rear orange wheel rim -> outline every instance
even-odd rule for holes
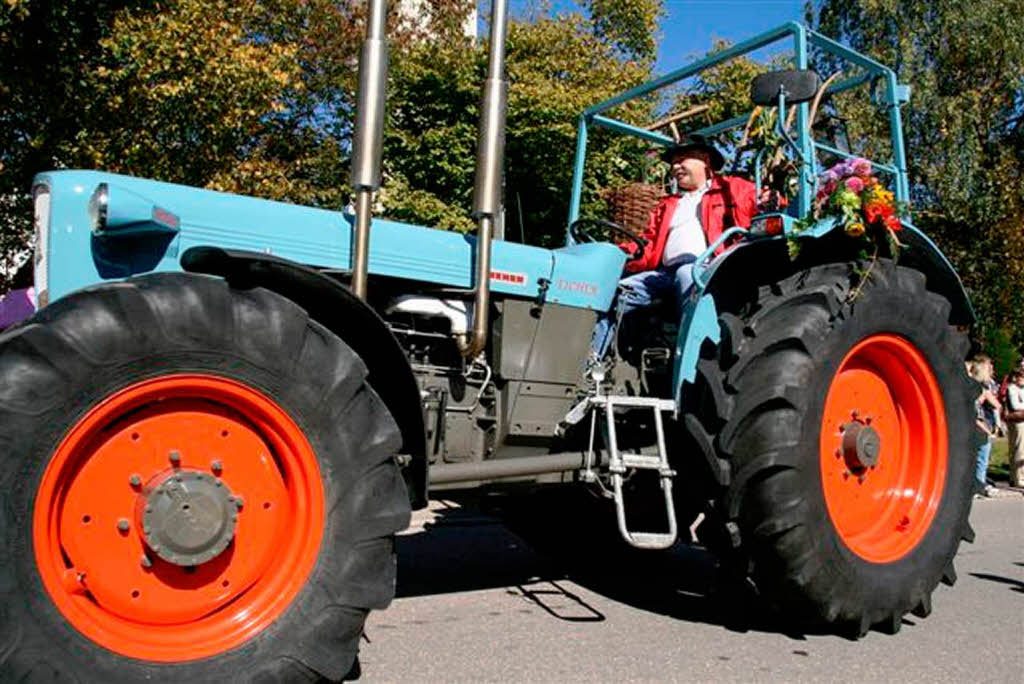
[[[832,380],[825,401],[820,434],[820,464],[825,503],[837,533],[849,549],[866,560],[878,563],[893,562],[905,556],[921,542],[932,524],[944,492],[948,454],[948,441],[945,411],[940,388],[926,358],[908,339],[888,333],[866,337],[849,351]]]
[[[305,584],[319,554],[324,520],[324,497],[316,455],[298,425],[278,404],[251,387],[229,379],[204,375],[175,375],[139,382],[105,399],[74,425],[55,451],[39,487],[33,515],[34,552],[43,585],[61,614],[82,634],[107,649],[129,657],[158,662],[180,662],[221,654],[250,640],[283,614]],[[202,549],[189,546],[193,529],[203,530]],[[157,528],[171,530],[171,545],[157,535]],[[155,504],[170,501],[168,511]]]

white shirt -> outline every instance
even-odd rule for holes
[[[1011,411],[1017,411],[1024,410],[1024,388],[1011,382],[1007,386],[1008,409]]]
[[[707,244],[701,222],[701,200],[712,184],[709,179],[704,186],[681,194],[669,226],[670,233],[666,241],[662,262],[665,266],[671,266],[680,261],[687,255],[697,256],[707,249]]]

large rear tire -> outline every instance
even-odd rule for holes
[[[800,624],[829,625],[833,629],[861,636],[873,626],[892,632],[899,629],[904,613],[929,614],[932,592],[940,581],[955,582],[953,560],[961,540],[974,538],[968,523],[972,492],[974,388],[965,373],[966,336],[948,323],[950,304],[928,289],[922,273],[879,259],[861,285],[862,263],[822,265],[757,290],[753,297],[720,315],[723,339],[713,356],[700,361],[698,382],[689,388],[693,409],[684,419],[694,440],[714,451],[711,459],[721,485],[703,535],[736,571],[751,577],[762,594]]]
[[[353,667],[368,610],[388,606],[395,582],[394,533],[407,525],[410,505],[394,456],[402,440],[389,412],[366,382],[367,369],[357,355],[290,301],[263,289],[235,290],[216,277],[163,273],[90,289],[60,300],[0,339],[0,535],[6,551],[0,559],[0,680],[121,681],[290,681],[341,680]]]

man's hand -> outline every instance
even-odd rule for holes
[[[1004,422],[1011,423],[1019,423],[1024,422],[1024,409],[1019,411],[1004,411],[1002,415]]]

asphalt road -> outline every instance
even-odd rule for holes
[[[434,503],[430,510],[416,514],[413,527],[399,539],[399,595],[389,610],[372,614],[361,654],[364,682],[567,682],[579,681],[850,682],[1024,682],[1024,496],[975,501],[972,517],[978,540],[961,548],[957,563],[959,580],[954,589],[940,585],[933,597],[934,613],[924,621],[908,615],[896,636],[872,632],[858,642],[825,634],[796,634],[753,607],[737,607],[717,593],[713,560],[694,546],[666,553],[638,552],[617,545],[601,508],[575,497],[545,495]]]

